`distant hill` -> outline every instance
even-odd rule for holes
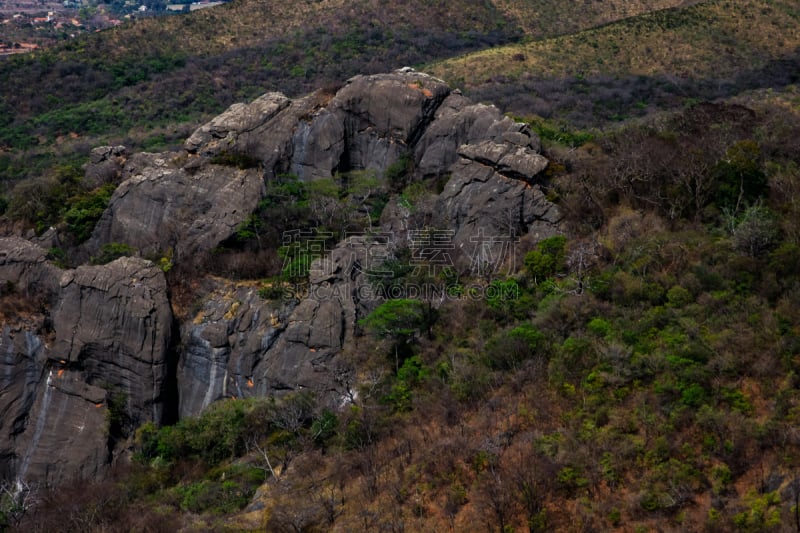
[[[685,8],[674,8],[646,14],[568,35],[494,48],[443,61],[430,67],[430,71],[450,82],[462,86],[476,97],[497,102],[513,113],[564,119],[574,125],[588,127],[643,114],[649,109],[679,107],[692,100],[732,96],[741,91],[766,87],[776,88],[797,82],[800,63],[800,12],[796,2],[755,0],[743,2],[712,1]]]
[[[100,143],[121,143],[147,149],[160,149],[185,137],[194,125],[235,102],[250,99],[270,89],[296,96],[326,84],[339,82],[355,74],[384,71],[405,65],[417,65],[495,46],[582,30],[622,17],[686,3],[670,0],[595,3],[588,7],[582,2],[533,1],[386,2],[333,0],[296,2],[255,0],[240,0],[218,7],[178,16],[137,20],[116,28],[74,40],[26,57],[7,58],[0,63],[0,150],[0,194],[21,178],[43,173],[54,165],[55,158],[77,161],[86,157],[89,148]]]

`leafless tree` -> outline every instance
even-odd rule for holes
[[[261,446],[256,437],[251,437],[246,444],[248,449],[254,451],[258,454],[260,459],[263,459],[263,465],[257,465],[257,468],[262,469],[265,473],[265,479],[267,479],[267,474],[271,475],[274,480],[279,481],[279,477],[272,465],[267,448]]]
[[[3,481],[0,485],[0,528],[10,525],[15,527],[18,526],[27,513],[33,509],[37,503],[37,499],[38,491],[36,486],[19,479],[15,481]]]

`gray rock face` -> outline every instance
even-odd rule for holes
[[[379,302],[372,292],[362,267],[375,257],[384,257],[387,252],[387,243],[358,237],[341,244],[327,257],[312,263],[310,285],[302,300],[271,301],[260,297],[252,284],[221,283],[209,294],[196,318],[182,327],[182,343],[184,347],[178,372],[181,416],[195,415],[218,398],[265,396],[301,389],[314,390],[322,400],[339,401],[343,393],[332,380],[332,360],[347,345],[353,343],[358,320],[366,315]]]
[[[237,285],[231,282],[218,281],[215,288],[206,296],[201,309],[192,321],[181,325],[182,349],[178,371],[178,381],[180,385],[180,416],[186,416],[198,413],[215,400],[225,397],[252,397],[255,393],[255,368],[283,330],[293,305],[265,300],[259,296],[257,288],[252,284]]]
[[[47,252],[40,247],[24,239],[16,237],[0,237],[0,282],[8,289],[23,291],[26,298],[30,298],[36,295],[52,295],[59,284],[60,270],[47,262]]]
[[[547,159],[527,147],[516,145],[510,142],[499,143],[492,141],[482,141],[481,143],[462,146],[458,153],[461,156],[480,164],[490,167],[500,174],[507,177],[527,181],[532,180],[549,165]]]
[[[121,177],[123,168],[126,162],[127,157],[130,155],[125,146],[101,146],[92,150],[90,154],[90,163],[85,167],[84,180],[89,187],[98,187],[105,183],[118,182]]]
[[[254,209],[260,198],[263,185],[260,173],[254,169],[240,169],[229,166],[205,164],[193,172],[177,166],[175,161],[162,156],[152,155],[133,159],[134,166],[130,171],[133,175],[127,179],[115,190],[108,208],[97,225],[87,246],[94,255],[103,244],[115,242],[128,244],[139,250],[141,254],[159,256],[172,249],[176,260],[192,261],[232,235],[236,229]]]
[[[94,478],[103,472],[117,451],[109,422],[110,415],[123,422],[128,430],[148,420],[162,421],[164,396],[167,392],[168,358],[172,320],[163,273],[150,262],[134,258],[123,258],[107,265],[81,267],[74,271],[63,271],[44,261],[44,251],[15,240],[4,239],[0,244],[5,259],[0,265],[0,281],[14,281],[20,286],[38,286],[43,301],[52,302],[51,310],[20,308],[13,320],[4,320],[0,336],[0,474],[5,479],[18,478],[51,484],[74,478]],[[14,295],[3,298],[5,304]]]
[[[340,397],[342,392],[338,390],[332,378],[332,364],[335,356],[347,348],[354,348],[358,331],[358,321],[369,313],[379,302],[372,289],[366,274],[366,266],[389,253],[385,240],[362,237],[354,237],[338,245],[329,255],[312,263],[309,278],[310,285],[309,292],[288,318],[284,332],[266,352],[255,369],[256,393],[266,395],[275,391],[309,389],[323,395],[329,393]]]
[[[490,165],[467,159],[463,159],[451,167],[452,176],[437,201],[435,225],[453,229],[454,264],[461,269],[468,269],[474,274],[489,270],[494,271],[513,262],[518,267],[517,258],[510,255],[518,239],[525,234],[532,234],[539,240],[559,233],[558,225],[561,216],[557,207],[547,200],[541,189],[524,181],[507,177],[499,173]]]
[[[200,152],[205,155],[215,155],[228,149],[237,143],[238,137],[258,129],[283,110],[290,105],[290,99],[279,93],[267,93],[248,104],[242,103],[233,104],[230,108],[194,132],[185,143],[186,150],[193,153]]]
[[[537,136],[531,132],[527,125],[515,122],[509,118],[502,115],[495,107],[482,104],[475,104],[458,92],[452,94],[445,100],[437,111],[434,121],[427,129],[415,147],[415,155],[418,171],[422,176],[437,176],[448,172],[450,166],[458,160],[460,146],[489,142],[526,149],[535,154],[540,150],[540,142]]]
[[[223,114],[197,130],[184,145],[188,152],[214,156],[224,150],[252,155],[263,163],[266,180],[281,172],[292,172],[305,181],[332,176],[334,172],[369,168],[384,169],[396,161],[402,153],[417,142],[433,119],[437,108],[451,91],[443,82],[422,73],[400,71],[389,74],[354,77],[333,96],[327,97],[320,93],[292,101],[276,93],[267,94],[250,104],[235,104]]]
[[[172,324],[172,312],[166,294],[166,282],[162,271],[149,262],[138,258],[124,257],[103,266],[83,266],[62,275],[59,301],[53,312],[53,324],[56,335],[52,350],[52,357],[68,367],[81,371],[89,383],[98,384],[108,389],[111,393],[123,395],[127,406],[126,411],[135,427],[145,420],[161,420],[163,406],[161,402],[168,370],[167,366]]]
[[[359,76],[352,79],[337,94],[329,106],[332,112],[340,116],[345,128],[348,167],[356,169],[372,168],[385,169],[397,160],[401,153],[414,145],[434,118],[436,110],[451,90],[442,82],[430,76],[414,72],[396,72],[388,75]]]

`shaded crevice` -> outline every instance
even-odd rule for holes
[[[171,323],[171,329],[170,340],[166,356],[167,370],[165,378],[162,383],[160,397],[162,405],[161,420],[155,421],[159,425],[171,425],[177,422],[179,418],[179,402],[180,396],[177,376],[181,345],[180,324],[178,320],[173,316]]]
[[[436,113],[446,99],[453,91],[449,90],[440,95],[432,98],[423,108],[423,118],[417,126],[408,137],[407,144],[413,150],[430,125],[436,118]]]

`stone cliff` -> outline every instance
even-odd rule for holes
[[[129,256],[105,265],[87,265],[64,271],[47,261],[45,251],[28,241],[10,238],[0,241],[3,323],[0,338],[0,475],[55,482],[76,476],[95,477],[122,451],[133,429],[147,420],[162,423],[200,412],[213,401],[226,397],[262,396],[309,389],[333,405],[347,393],[335,375],[338,354],[352,348],[358,333],[358,321],[379,303],[361,266],[374,257],[389,257],[421,227],[446,231],[454,269],[477,272],[498,257],[496,248],[528,235],[535,240],[559,232],[559,211],[544,195],[542,174],[548,162],[539,152],[539,140],[526,125],[512,121],[492,106],[474,103],[441,81],[406,68],[389,74],[354,77],[337,91],[320,92],[294,100],[274,92],[246,104],[237,104],[193,133],[178,153],[128,155],[123,147],[96,149],[87,168],[87,179],[101,180],[111,172],[122,180],[81,255],[94,256],[108,243],[125,243],[145,258],[170,254],[175,267],[206,264],[213,250],[230,239],[258,206],[270,181],[287,172],[307,183],[355,170],[372,169],[390,190],[387,170],[400,161],[409,161],[410,181],[442,183],[442,191],[411,209],[394,197],[370,230],[375,236],[349,237],[311,265],[306,294],[282,300],[263,299],[256,284],[206,277],[190,315],[173,313],[165,272],[148,260]]]
[[[175,396],[168,384],[172,319],[163,272],[150,262],[128,256],[103,266],[84,266],[64,272],[45,261],[45,251],[23,239],[0,239],[0,278],[6,283],[3,299],[3,325],[0,334],[0,362],[2,366],[0,394],[0,470],[4,477],[15,476],[51,484],[73,477],[96,477],[112,459],[117,443],[143,421],[164,421],[165,399]]]

